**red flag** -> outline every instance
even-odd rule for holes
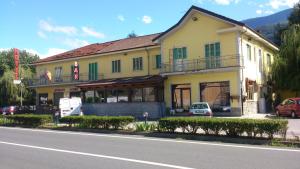
[[[19,50],[16,48],[14,48],[14,55],[15,69],[15,80],[18,80],[19,72]]]

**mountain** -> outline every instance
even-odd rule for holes
[[[255,28],[267,25],[274,25],[280,23],[282,24],[287,23],[289,17],[293,9],[291,8],[289,9],[287,9],[274,14],[262,17],[255,18],[249,19],[242,21],[243,22],[249,26],[255,29]]]
[[[287,9],[274,14],[262,17],[248,19],[241,22],[243,22],[247,25],[260,33],[273,42],[278,45],[280,45],[280,41],[278,37],[276,37],[278,30],[286,28],[288,23],[288,18],[292,12],[294,10],[291,8],[289,9]]]

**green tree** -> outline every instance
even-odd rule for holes
[[[137,34],[133,31],[130,33],[129,33],[127,37],[130,38],[137,37]]]
[[[0,106],[9,105],[20,104],[21,87],[22,86],[13,84],[15,67],[13,52],[13,48],[9,50],[0,52]],[[33,78],[35,73],[35,67],[31,64],[39,59],[38,55],[33,55],[29,53],[22,49],[19,53],[20,61],[20,65],[19,72],[20,78],[22,78],[23,85],[22,90],[23,100],[24,104],[34,104],[34,102],[35,96],[34,98],[35,93],[33,89],[28,88],[29,80]]]
[[[298,92],[300,91],[300,25],[298,24],[293,24],[288,27],[288,29],[283,32],[282,37],[282,43],[280,47],[279,57],[278,55],[275,59],[274,65],[273,63],[272,67],[272,77],[275,83],[275,86],[279,89],[290,90]]]
[[[300,24],[300,2],[299,2],[296,4],[295,5],[291,14],[288,18],[289,24],[291,25],[296,24]]]

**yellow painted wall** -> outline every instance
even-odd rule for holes
[[[221,56],[232,55],[237,54],[237,36],[235,32],[227,33],[217,33],[217,30],[219,30],[233,27],[233,25],[214,18],[209,16],[198,13],[194,13],[194,15],[187,20],[187,22],[182,25],[179,29],[171,33],[163,39],[161,43],[162,49],[163,63],[167,63],[171,61],[170,58],[172,56],[171,52],[173,48],[180,47],[187,47],[187,60],[196,59],[205,59],[205,44],[220,42],[221,46]],[[197,17],[198,19],[197,21],[193,21],[192,17]]]
[[[191,103],[195,102],[200,101],[200,83],[209,82],[229,81],[230,83],[230,94],[233,95],[239,95],[238,80],[238,74],[237,70],[232,72],[215,72],[199,74],[199,73],[195,74],[191,74],[175,75],[170,76],[166,79],[164,84],[165,90],[164,90],[166,106],[171,108],[171,85],[178,84],[191,84]],[[233,100],[233,102],[231,102],[231,106],[234,107],[238,107],[238,100]]]
[[[98,75],[103,75],[104,79],[139,76],[159,74],[159,69],[155,69],[156,61],[155,57],[160,54],[160,48],[153,48],[148,50],[148,52],[144,49],[137,50],[128,52],[124,52],[117,54],[111,54],[107,55],[88,58],[77,59],[80,69],[80,74],[84,75],[79,77],[82,80],[88,80],[88,67],[89,63],[98,62]],[[50,63],[41,65],[37,65],[37,78],[46,71],[50,71],[52,74],[52,79],[56,78],[55,77],[55,67],[62,67],[63,71],[63,76],[71,76],[71,65],[74,65],[75,60],[70,61],[63,61],[54,63]],[[137,57],[143,57],[143,70],[133,71],[133,58]],[[112,73],[112,60],[121,60],[121,73]],[[37,88],[37,93],[53,93],[55,88],[62,88],[62,86],[53,86],[49,87]],[[53,94],[48,94],[50,100],[51,98]],[[148,54],[149,56],[149,63],[148,60]],[[101,77],[98,78],[101,79]]]

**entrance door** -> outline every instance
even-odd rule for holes
[[[230,111],[230,90],[229,81],[224,81],[226,82],[214,82],[204,83],[200,83],[200,97],[201,101],[206,102],[208,102],[212,110],[218,112]]]
[[[56,92],[55,91],[54,95],[53,99],[54,97],[53,103],[55,106],[59,106],[59,102],[60,98],[63,98],[64,97],[64,93],[62,92]]]
[[[182,109],[184,111],[188,111],[191,104],[191,89],[190,84],[181,84],[177,85],[172,85],[172,108],[175,109]]]

